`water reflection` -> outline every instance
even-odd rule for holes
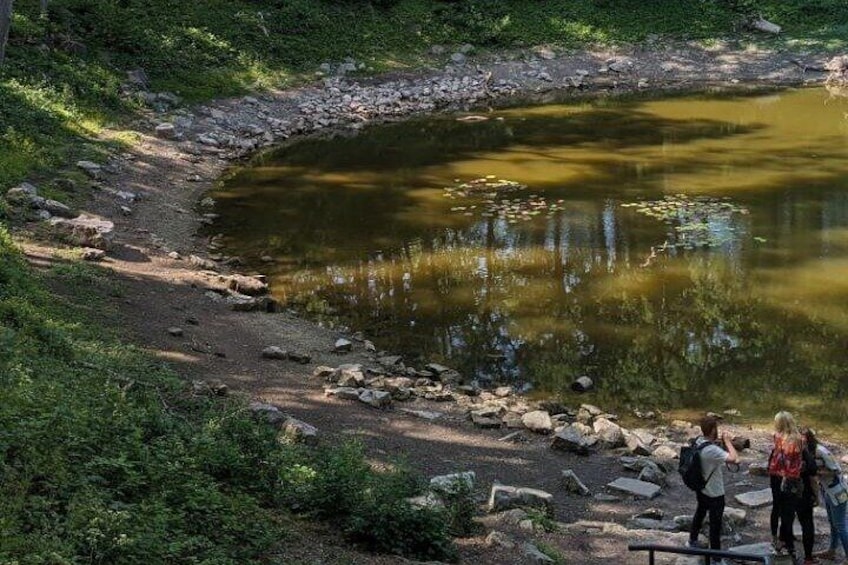
[[[370,129],[354,138],[308,140],[284,149],[234,176],[216,196],[229,249],[252,262],[267,254],[278,260],[267,272],[278,297],[328,320],[341,316],[346,323],[369,334],[384,349],[404,352],[410,359],[447,361],[482,382],[532,382],[541,391],[565,396],[573,376],[589,373],[601,383],[597,403],[646,408],[738,408],[751,413],[769,413],[779,406],[815,412],[834,423],[848,415],[843,398],[848,383],[848,179],[848,100],[831,100],[819,89],[756,97],[688,97],[662,101],[624,101],[514,109],[493,113],[489,121],[470,124],[443,117]],[[563,202],[561,209],[535,216],[486,217],[445,197],[444,187],[486,175],[527,184],[527,196]],[[663,221],[638,207],[665,206],[680,194],[686,205],[664,209]]]

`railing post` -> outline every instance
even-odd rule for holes
[[[649,565],[655,565],[655,554],[654,550],[650,550],[649,553]]]

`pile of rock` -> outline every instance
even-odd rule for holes
[[[23,183],[10,189],[6,192],[5,199],[15,215],[23,219],[29,220],[33,219],[48,220],[54,217],[67,218],[72,218],[77,215],[66,205],[55,200],[45,198],[39,195],[37,187],[29,183]]]

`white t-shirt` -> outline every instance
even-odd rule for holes
[[[707,482],[705,487],[702,492],[709,497],[715,497],[724,496],[725,492],[722,468],[729,456],[728,452],[711,443],[700,450],[700,456],[702,472],[704,478]],[[706,438],[700,436],[696,442],[696,446],[700,446],[707,442]]]

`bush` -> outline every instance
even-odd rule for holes
[[[286,502],[291,508],[304,512],[314,513],[335,523],[351,541],[371,551],[400,554],[411,558],[449,560],[456,558],[456,551],[450,539],[450,518],[444,511],[414,508],[405,500],[422,492],[425,483],[402,465],[391,471],[376,472],[365,462],[362,444],[350,442],[333,447],[329,447],[307,454],[309,461],[283,466],[281,492],[285,493]]]

